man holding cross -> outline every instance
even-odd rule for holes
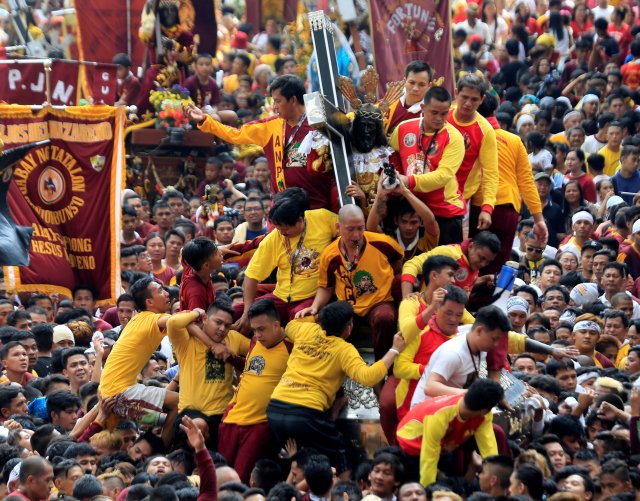
[[[311,209],[329,208],[337,209],[335,182],[332,174],[322,174],[307,168],[307,156],[299,150],[300,144],[312,130],[307,120],[303,98],[305,91],[303,82],[297,77],[292,75],[283,75],[274,80],[270,87],[275,109],[278,115],[246,124],[238,129],[220,123],[191,104],[184,106],[185,116],[198,123],[198,128],[204,132],[210,133],[231,144],[256,144],[263,148],[270,172],[271,188],[274,193],[282,191],[289,187],[302,187],[308,193]]]

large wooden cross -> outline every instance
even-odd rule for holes
[[[310,93],[305,95],[305,103],[308,121],[310,125],[322,131],[329,139],[334,172],[339,194],[339,199],[341,206],[354,203],[354,199],[346,194],[346,189],[355,176],[351,160],[352,153],[348,131],[349,120],[344,112],[344,100],[339,88],[339,78],[333,36],[333,24],[322,10],[308,13],[312,38],[317,61],[321,92]]]

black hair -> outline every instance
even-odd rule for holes
[[[310,456],[304,469],[304,475],[309,487],[310,493],[320,497],[323,497],[325,493],[329,492],[331,488],[333,479],[333,474],[329,460],[326,456],[318,454]]]
[[[35,306],[38,301],[43,300],[49,300],[52,305],[54,303],[49,295],[40,293],[41,294],[35,294],[29,298],[29,299],[27,303],[28,307]]]
[[[443,87],[437,86],[429,88],[425,94],[423,101],[423,105],[428,105],[432,99],[440,102],[445,102],[450,104],[452,100],[451,94]]]
[[[585,436],[585,431],[583,426],[580,422],[577,417],[567,414],[559,415],[553,418],[549,426],[549,432],[556,435],[562,439],[567,436],[580,438]]]
[[[177,220],[174,224],[174,229],[183,228],[181,231],[186,235],[186,233],[190,233],[192,240],[196,233],[196,227],[194,223],[188,219],[182,218]],[[184,248],[183,251],[184,254]]]
[[[443,303],[447,301],[451,301],[461,305],[466,306],[468,300],[468,296],[465,290],[455,285],[452,284],[448,284],[443,287],[444,291],[445,289],[446,295]]]
[[[65,370],[70,357],[78,355],[83,355],[88,361],[88,357],[85,353],[85,349],[81,347],[74,347],[63,350],[62,355],[62,366]]]
[[[84,442],[74,443],[68,447],[64,454],[64,459],[76,459],[82,456],[96,456],[96,451],[89,444]]]
[[[626,264],[615,261],[611,262],[610,262],[605,265],[603,271],[603,276],[607,269],[615,269],[620,273],[621,277],[622,278],[626,278],[628,274],[628,268]]]
[[[549,375],[538,375],[531,378],[528,384],[536,389],[555,395],[558,398],[562,392],[562,388],[557,380],[553,377]]]
[[[4,408],[8,408],[11,404],[11,402],[23,392],[23,388],[10,385],[0,386],[0,409]]]
[[[50,420],[53,412],[58,414],[68,408],[73,407],[80,408],[81,404],[79,398],[71,393],[64,391],[55,391],[48,395],[47,396],[47,401],[46,406],[47,410],[47,414]]]
[[[98,295],[97,291],[93,285],[89,284],[81,284],[74,287],[73,290],[72,294],[72,298],[75,298],[77,292],[82,291],[80,290],[88,291],[91,293],[93,301],[94,300],[96,299]]]
[[[279,482],[271,489],[267,495],[267,501],[302,501],[302,496],[298,490],[292,485],[291,485],[286,482]]]
[[[147,431],[136,439],[134,443],[138,443],[144,440],[150,445],[152,451],[151,452],[152,455],[162,453],[164,452],[164,446],[163,442],[160,437],[154,434],[150,431]]]
[[[74,483],[73,490],[73,497],[80,500],[86,499],[90,499],[96,496],[102,495],[103,491],[101,482],[94,476],[90,474],[85,474]]]
[[[539,296],[537,291],[532,287],[528,285],[523,285],[518,287],[513,290],[513,294],[514,296],[521,292],[523,292],[531,295],[534,299],[534,303],[537,304],[539,300]]]
[[[123,205],[122,208],[122,216],[130,216],[136,218],[137,218],[137,214],[136,210],[132,207],[128,205]]]
[[[503,455],[494,455],[486,457],[483,461],[483,468],[489,466],[492,472],[498,479],[501,488],[506,489],[509,487],[510,481],[510,476],[513,471],[514,465],[513,457]]]
[[[343,494],[345,493],[348,495],[349,501],[360,501],[362,498],[362,492],[356,482],[352,480],[340,480],[335,483],[331,489],[331,495],[330,497],[332,500],[337,499],[343,499]]]
[[[212,303],[209,307],[206,312],[208,316],[213,314],[216,311],[222,311],[229,314],[233,318],[235,314],[234,310],[230,303],[224,300],[219,299]]]
[[[394,454],[387,452],[380,452],[375,454],[373,459],[371,461],[371,469],[375,468],[378,464],[390,465],[393,471],[394,475],[394,479],[396,483],[402,482],[404,477],[404,467],[402,463],[398,457]]]
[[[216,231],[220,223],[226,222],[232,225],[233,228],[233,220],[228,216],[220,216],[219,218],[218,216],[214,222],[214,226],[213,227]]]
[[[471,411],[490,410],[500,402],[504,396],[504,391],[498,382],[488,379],[478,379],[472,383],[464,397],[464,405]]]
[[[432,271],[439,272],[448,267],[452,268],[454,271],[458,270],[460,266],[458,262],[450,257],[438,255],[434,255],[429,257],[425,262],[422,269],[422,273],[425,285],[429,283],[429,276]]]
[[[607,319],[614,318],[620,318],[622,321],[625,328],[629,328],[630,324],[630,322],[629,318],[625,312],[618,310],[612,309],[614,310],[609,310],[605,313],[604,318],[605,324]]]
[[[405,78],[409,76],[409,73],[416,73],[427,72],[429,77],[430,82],[432,78],[432,70],[429,64],[424,61],[420,60],[414,60],[407,65],[405,69]]]
[[[25,311],[21,310],[16,310],[8,315],[7,320],[7,325],[15,327],[19,320],[31,320],[30,314]]]
[[[327,335],[340,336],[353,319],[354,312],[353,307],[348,301],[336,301],[324,307],[318,314],[318,319],[322,328],[326,331]]]
[[[18,341],[11,341],[5,344],[4,344],[0,350],[0,360],[4,360],[8,357],[10,350],[19,346],[20,347],[24,348],[24,346]]]
[[[217,246],[211,239],[204,237],[198,237],[188,242],[182,250],[182,257],[187,264],[193,268],[196,272],[200,270],[203,264],[209,259],[211,255],[217,253]]]
[[[566,287],[559,285],[552,285],[547,288],[543,294],[543,300],[546,299],[547,294],[550,292],[555,291],[559,291],[562,293],[564,300],[565,303],[569,303],[570,299],[570,295]]]
[[[276,195],[274,203],[269,213],[269,218],[272,223],[279,225],[293,226],[298,222],[300,218],[304,218],[304,213],[310,208],[308,196],[305,190],[301,188],[293,187],[280,192]]]
[[[276,78],[269,86],[270,93],[272,94],[274,90],[279,90],[280,94],[286,99],[289,100],[294,97],[297,99],[298,104],[304,104],[304,98],[305,90],[304,83],[297,76],[291,75],[283,75]]]
[[[554,266],[558,268],[562,271],[562,266],[559,261],[558,261],[554,259],[545,259],[539,268],[539,272],[542,273],[542,272],[545,268],[550,266]]]
[[[251,319],[261,315],[265,315],[273,321],[280,321],[280,317],[277,309],[274,302],[270,299],[260,299],[252,304],[248,312],[248,318]]]
[[[518,466],[515,471],[516,478],[527,487],[530,497],[535,500],[541,500],[543,495],[543,484],[544,476],[540,469],[530,464],[525,463]]]
[[[494,233],[487,231],[481,231],[473,237],[472,242],[475,246],[482,248],[488,248],[493,254],[498,254],[501,248],[501,243],[498,237]]]
[[[480,325],[484,326],[487,330],[492,331],[497,329],[506,332],[512,329],[511,328],[510,322],[504,311],[494,305],[490,305],[481,308],[476,315],[473,327]]]
[[[149,289],[149,285],[154,282],[158,282],[153,278],[147,277],[137,281],[132,285],[130,285],[129,293],[133,296],[135,303],[137,311],[146,311],[147,307],[146,304],[146,300],[151,298],[152,294]]]
[[[42,476],[44,473],[48,463],[45,459],[38,456],[31,456],[21,462],[19,477],[21,485],[25,485],[27,481],[30,476]],[[100,493],[103,491],[101,489]]]

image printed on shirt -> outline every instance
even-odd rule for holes
[[[307,155],[298,151],[298,149],[301,143],[299,140],[291,145],[287,152],[286,164],[285,164],[287,168],[306,168],[307,162]]]
[[[303,243],[295,259],[294,266],[294,271],[295,275],[312,274],[317,271],[319,266],[318,259],[320,255],[318,251],[306,247]]]
[[[248,372],[252,372],[260,376],[263,374],[265,367],[265,360],[263,356],[260,355],[252,357],[246,370]]]
[[[356,296],[359,297],[368,294],[375,293],[378,289],[374,282],[373,276],[369,272],[362,270],[355,273],[354,280],[353,280],[356,292]]]
[[[224,381],[225,377],[225,364],[223,361],[216,359],[214,355],[210,352],[208,350],[206,354],[205,367],[205,383],[220,383]]]

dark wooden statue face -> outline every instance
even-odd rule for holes
[[[387,143],[383,130],[383,121],[373,118],[360,116],[356,115],[351,130],[351,142],[358,152],[363,153],[369,153],[376,147],[385,146]]]

